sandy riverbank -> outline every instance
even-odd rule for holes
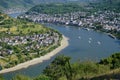
[[[14,67],[6,69],[0,71],[0,75],[1,74],[13,71],[18,70],[20,69],[29,67],[30,65],[34,65],[40,63],[41,63],[45,60],[49,60],[50,58],[56,54],[69,45],[68,42],[68,37],[67,39],[64,35],[63,38],[61,42],[61,46],[60,46],[54,50],[50,52],[45,55],[40,57],[41,58],[36,58],[32,60],[22,63],[19,64]]]

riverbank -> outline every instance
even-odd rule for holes
[[[49,60],[50,58],[56,54],[69,45],[68,41],[68,37],[67,39],[64,35],[63,38],[61,42],[61,46],[60,46],[54,50],[50,52],[45,55],[40,57],[41,58],[36,58],[32,60],[19,64],[16,66],[11,68],[5,69],[0,71],[0,74],[7,73],[8,72],[15,71],[20,69],[30,67],[28,66],[34,65],[40,63],[41,63],[45,60]]]

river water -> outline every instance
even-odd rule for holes
[[[48,24],[44,24],[48,27],[50,27],[57,30],[67,37],[69,38],[69,46],[67,47],[56,55],[49,60],[45,61],[42,63],[31,66],[25,69],[23,69],[16,71],[8,73],[3,74],[3,76],[4,76],[6,80],[10,80],[11,78],[17,74],[22,74],[27,75],[33,77],[38,76],[41,72],[42,74],[43,69],[57,56],[61,54],[63,54],[67,56],[70,56],[72,58],[71,62],[77,61],[80,60],[87,60],[98,61],[103,58],[110,56],[111,54],[116,52],[120,52],[120,40],[116,40],[112,38],[111,38],[106,34],[101,32],[97,32],[93,30],[88,30],[90,31],[74,26],[68,26],[60,25]],[[12,15],[13,17],[13,14]]]

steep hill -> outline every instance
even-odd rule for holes
[[[34,4],[33,0],[0,0],[0,8],[5,9],[10,8],[21,7],[25,7],[32,6]]]
[[[0,9],[4,9],[13,8],[28,8],[29,7],[30,8],[35,5],[37,4],[44,3],[60,3],[73,2],[86,2],[84,3],[89,2],[94,2],[97,0],[0,0]]]
[[[5,14],[0,13],[0,57],[3,57],[1,58],[0,59],[0,70],[8,68],[10,68],[17,65],[18,64],[25,62],[34,58],[40,57],[42,54],[42,56],[53,50],[59,46],[60,41],[62,38],[60,33],[52,29],[45,27],[42,25],[26,21],[26,20],[15,19],[10,17]],[[49,43],[46,43],[47,42]]]
[[[45,14],[43,13],[48,14],[59,14],[66,13],[75,12],[80,10],[83,9],[81,5],[77,4],[72,4],[74,3],[70,4],[72,3],[63,4],[59,3],[60,4],[43,4],[37,5],[32,8],[29,10],[27,10],[29,11],[25,13],[27,14],[38,13],[42,13]]]
[[[99,2],[97,1],[102,2],[111,2],[109,3],[114,2],[112,3],[117,2],[119,1],[120,3],[120,1],[118,0],[0,0],[0,9],[4,9],[13,8],[18,8],[16,7],[22,8],[20,7],[24,8],[22,7],[26,8],[30,7],[29,8],[37,4],[44,3],[59,3],[63,2],[61,3],[72,2],[81,2],[79,3],[84,2],[84,3],[89,2]]]
[[[94,3],[90,3],[90,6],[94,7],[94,9],[99,10],[109,10],[117,12],[120,12],[120,0],[99,0],[99,3],[95,3],[94,5]]]
[[[34,0],[32,1],[36,4],[43,3],[53,3],[53,2],[55,3],[58,2],[56,3],[61,2],[66,2],[70,0]]]
[[[58,2],[66,2],[68,0],[0,0],[0,8],[3,9],[13,8],[18,7],[25,7],[23,8],[31,7],[37,4],[44,3]]]

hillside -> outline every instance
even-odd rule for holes
[[[34,4],[33,0],[0,0],[0,8],[3,9],[11,8],[20,7],[28,7],[33,5]]]
[[[34,23],[30,22],[25,21],[27,20],[23,20],[15,19],[10,17],[5,14],[0,13],[0,70],[13,67],[17,65],[18,64],[25,62],[44,55],[58,47],[61,44],[59,44],[62,37],[61,36],[58,32],[52,29],[47,28],[39,24]]]
[[[109,10],[117,12],[120,12],[120,0],[99,0],[99,3],[95,3],[94,5],[94,3],[90,3],[89,6],[90,6],[97,10]]]
[[[109,0],[0,0],[0,10],[12,8],[31,8],[31,7],[41,3],[62,3],[71,2],[84,3],[82,2],[86,3],[89,3],[100,2],[104,3],[102,2],[106,3],[104,2],[109,2]],[[110,0],[110,4],[111,2],[115,3],[113,2],[117,2],[120,0]]]
[[[84,8],[82,6],[78,4],[73,4],[69,3],[67,4],[43,4],[37,5],[32,8],[29,10],[28,11],[26,14],[38,13],[49,14],[58,14],[69,13],[78,11]]]
[[[120,1],[118,0],[97,0],[99,1],[93,0],[82,0],[84,1],[78,0],[67,0],[65,1],[59,1],[62,2],[69,2],[67,1],[72,2],[76,2],[74,3],[66,3],[62,4],[64,3],[60,4],[61,3],[53,4],[55,3],[51,4],[40,4],[33,7],[29,10],[28,9],[27,14],[36,13],[55,14],[67,13],[79,11],[82,9],[82,10],[87,7],[87,8],[91,8],[94,10],[89,9],[92,11],[90,12],[94,11],[103,10],[101,11],[106,10],[113,10],[119,12],[120,10]],[[58,1],[50,0],[50,1],[45,0],[41,3],[57,2],[60,2]],[[38,0],[35,0],[34,3],[39,3],[42,1]],[[86,2],[86,3],[88,2],[89,4],[82,4],[82,2]],[[98,3],[95,3],[96,2]]]
[[[73,2],[71,3],[76,2],[78,3],[79,1],[79,3],[83,2],[81,3],[85,2],[83,3],[90,2],[96,2],[96,0],[0,0],[0,10],[8,9],[15,8],[31,8],[31,7],[41,3],[60,3]]]
[[[68,0],[0,0],[0,9],[5,9],[18,7],[19,8],[28,8],[33,6],[37,4],[44,3],[58,2],[65,2]]]
[[[36,4],[43,3],[56,3],[63,2],[63,3],[68,1],[70,0],[34,0],[32,1]]]

